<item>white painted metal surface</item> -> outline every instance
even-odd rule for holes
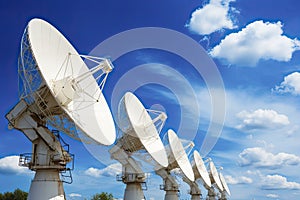
[[[55,200],[65,200],[64,194],[63,185],[62,181],[60,180],[59,173],[54,169],[53,171],[45,170],[46,171],[39,170],[39,172],[35,174],[35,176],[31,183],[30,189],[28,195],[28,200],[35,200],[39,199],[44,200],[48,199]]]
[[[218,191],[223,191],[223,187],[218,173],[216,168],[213,162],[211,160],[209,164],[210,170],[210,174],[212,179],[212,183],[215,183],[217,187],[220,190]]]
[[[191,181],[194,181],[195,179],[193,170],[190,162],[182,144],[180,140],[176,134],[173,130],[169,129],[167,133],[168,135],[169,144],[170,148],[170,156],[174,159],[178,166],[186,177]]]
[[[231,195],[229,188],[224,177],[222,173],[219,173],[219,175],[222,185],[229,196],[230,195]]]
[[[207,170],[204,163],[202,158],[197,150],[196,149],[193,153],[193,162],[192,166],[194,171],[196,181],[198,179],[202,179],[203,183],[207,185],[205,186],[211,187],[211,182],[208,171]]]
[[[115,141],[116,134],[113,119],[109,108],[100,88],[93,76],[93,72],[89,69],[72,45],[68,41],[60,32],[46,21],[39,19],[34,19],[29,22],[28,29],[28,35],[32,53],[38,68],[51,93],[56,100],[58,105],[74,122],[79,129],[90,138],[101,144],[110,145]]]
[[[133,93],[127,92],[122,100],[124,101],[125,111],[127,116],[129,120],[130,125],[134,131],[129,134],[138,139],[146,150],[155,161],[160,165],[164,167],[168,167],[168,161],[167,154],[152,119],[143,105],[139,100]]]

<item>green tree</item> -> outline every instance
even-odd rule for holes
[[[17,200],[26,200],[28,195],[28,193],[23,191],[19,189],[16,189],[14,192],[14,198]]]
[[[3,194],[0,193],[0,200],[26,200],[28,195],[28,193],[23,191],[19,189],[17,189],[13,192],[6,192]]]
[[[2,195],[2,199],[0,200],[13,200],[14,196],[13,198],[13,193],[11,192],[6,192]]]
[[[100,193],[97,193],[93,196],[91,200],[113,200],[113,195],[111,193],[103,192],[102,193],[98,194]]]

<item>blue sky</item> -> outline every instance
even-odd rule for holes
[[[132,89],[146,106],[165,110],[168,117],[163,133],[172,128],[183,138],[193,140],[196,149],[204,154],[206,148],[203,143],[210,125],[223,128],[216,144],[206,156],[213,159],[217,167],[223,166],[223,173],[231,190],[231,199],[296,199],[300,193],[300,179],[298,171],[300,163],[299,135],[300,127],[299,121],[300,69],[300,15],[298,11],[300,4],[297,0],[276,1],[270,0],[258,1],[235,0],[145,1],[114,1],[84,1],[80,2],[68,1],[0,1],[1,65],[0,83],[2,92],[0,111],[1,118],[0,123],[0,192],[11,191],[18,188],[28,191],[33,174],[27,170],[16,166],[17,157],[20,153],[31,152],[31,145],[22,133],[14,130],[8,130],[4,115],[18,102],[17,63],[21,36],[29,20],[36,17],[45,19],[59,29],[81,54],[102,52],[106,56],[112,56],[115,46],[105,52],[101,46],[102,42],[123,31],[146,27],[166,28],[181,33],[203,47],[207,53],[213,60],[224,85],[224,91],[220,85],[208,86],[206,80],[213,80],[218,76],[212,73],[210,77],[198,73],[198,67],[188,62],[187,57],[178,56],[180,49],[172,52],[162,49],[144,48],[125,53],[114,60],[115,67],[107,81],[104,93],[115,117],[116,105],[122,92]],[[73,175],[74,183],[64,186],[68,199],[78,199],[89,198],[93,193],[105,191],[113,193],[116,198],[123,198],[124,184],[115,181],[115,175],[119,166],[109,160],[105,147],[97,147],[102,154],[88,151],[84,145],[65,136],[71,147],[71,152],[76,155]],[[145,195],[149,199],[162,199],[164,193],[158,189],[163,180],[151,173]],[[225,90],[225,113],[224,124],[220,118],[223,101],[222,95]],[[187,185],[181,181],[181,199],[187,198]],[[189,55],[197,55],[197,51],[190,50]],[[199,58],[204,60],[205,56],[199,52]],[[215,118],[212,114],[213,109],[217,110]],[[188,47],[187,43],[181,45],[182,49]],[[146,35],[151,41],[152,35]],[[198,105],[200,110],[194,108]],[[204,195],[206,191],[202,188]]]

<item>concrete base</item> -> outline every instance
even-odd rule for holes
[[[124,196],[124,200],[145,200],[143,191],[140,183],[126,183],[126,187]]]
[[[35,174],[34,179],[32,180],[27,200],[65,200],[64,190],[63,187],[63,183],[60,179],[58,170],[37,170]]]
[[[178,193],[178,191],[166,191],[165,198],[165,200],[179,200]]]
[[[191,200],[201,200],[201,195],[197,195],[195,194],[191,196]]]

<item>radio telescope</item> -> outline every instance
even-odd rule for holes
[[[171,174],[171,170],[177,169],[178,167],[181,172],[180,174],[184,177],[190,181],[194,182],[194,175],[192,167],[188,159],[188,157],[182,144],[180,140],[176,134],[173,130],[169,129],[166,135],[168,142],[168,144],[166,148],[168,156],[169,164],[167,167],[156,170],[156,174],[157,174],[163,178],[164,183],[165,184],[161,185],[160,189],[165,191],[165,200],[178,200],[178,196],[179,188],[178,184],[174,176],[172,175]]]
[[[209,189],[209,187],[205,188],[208,190],[208,200],[215,200],[217,195],[215,190],[214,189],[215,186],[222,194],[222,192],[224,189],[221,182],[219,175],[215,166],[213,162],[211,160],[209,164],[209,170],[210,168],[209,174],[212,185]]]
[[[220,200],[227,200],[226,193],[229,195],[231,195],[229,188],[222,173],[220,171],[219,174],[220,180],[224,189],[225,190],[221,191],[221,196]]]
[[[134,153],[145,150],[151,158],[155,166],[165,167],[168,166],[168,160],[166,152],[162,142],[159,136],[159,133],[163,124],[166,119],[166,114],[162,112],[154,119],[151,118],[148,112],[140,101],[133,93],[127,92],[120,101],[118,109],[118,123],[121,133],[122,133],[118,139],[116,144],[109,151],[112,158],[119,161],[122,165],[123,170],[121,179],[126,185],[124,196],[124,200],[140,200],[145,198],[142,190],[142,186],[145,182],[146,176],[141,167],[139,162],[138,162],[132,157]],[[161,126],[159,128],[155,127],[158,121]]]
[[[208,188],[212,187],[211,186],[211,183],[209,175],[204,163],[198,151],[196,150],[195,149],[192,156],[192,160],[191,162],[193,170],[195,177],[195,181],[191,181],[184,177],[183,179],[190,187],[190,191],[191,199],[194,200],[199,200],[202,198],[202,194],[198,184],[197,181],[201,181],[204,186]]]
[[[24,32],[21,43],[21,50],[19,58],[18,67],[20,90],[19,101],[6,115],[10,127],[20,131],[32,142],[32,153],[27,155],[24,154],[20,156],[20,165],[26,166],[35,172],[34,180],[32,180],[28,197],[29,200],[58,199],[65,199],[63,185],[60,174],[70,170],[66,165],[74,159],[69,152],[69,146],[64,144],[57,131],[51,131],[49,127],[54,128],[65,133],[74,139],[106,145],[112,144],[115,140],[116,135],[115,128],[111,113],[102,92],[108,73],[114,68],[108,59],[79,55],[74,48],[60,32],[46,21],[39,19],[32,19],[29,23]],[[86,65],[82,58],[94,63],[96,66],[90,69]],[[100,86],[97,84],[97,80],[101,81]],[[70,174],[69,178],[73,179]]]

